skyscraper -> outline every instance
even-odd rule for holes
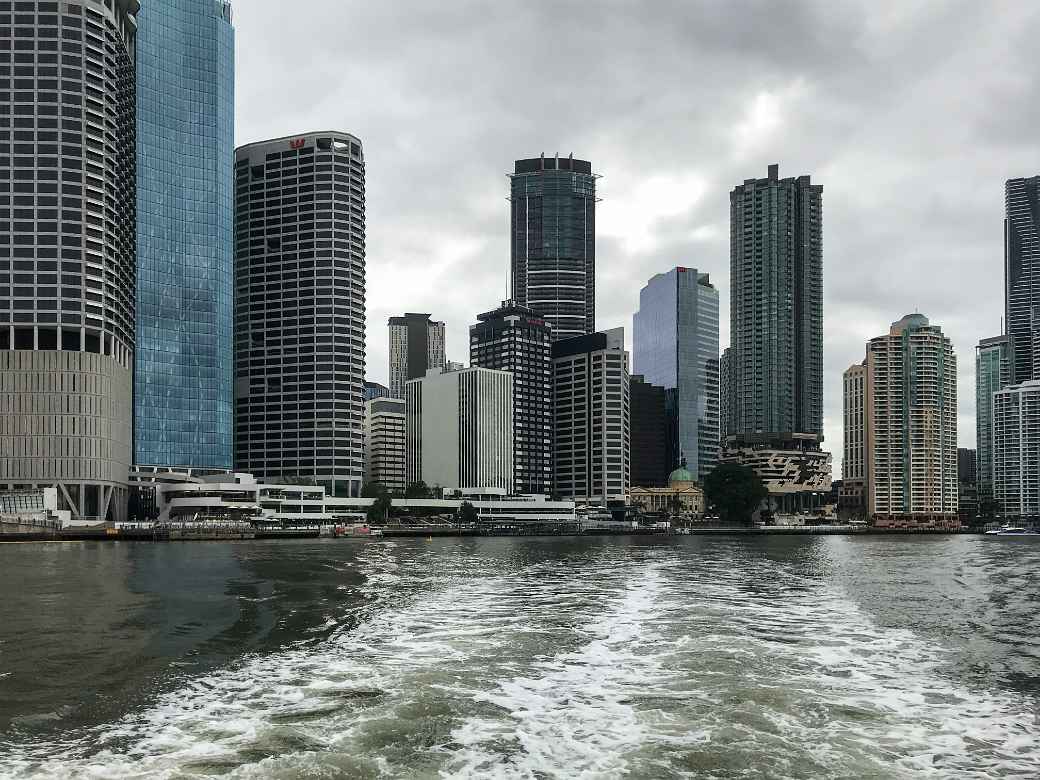
[[[867,368],[866,361],[848,367],[843,376],[843,459],[840,498],[841,508],[856,516],[865,515],[869,472],[867,454],[867,440],[870,422],[866,401]]]
[[[867,451],[869,482],[869,510],[878,526],[910,526],[949,527],[958,525],[957,384],[957,363],[950,340],[922,314],[911,314],[892,324],[889,334],[872,339],[868,344],[866,406],[868,410]]]
[[[132,377],[135,337],[135,61],[136,0],[100,3],[10,2],[4,4],[3,88],[0,95],[0,254],[5,258],[0,271],[0,486],[57,486],[60,509],[71,511],[73,522],[125,519],[132,422]]]
[[[668,411],[674,408],[674,400],[669,399],[676,392],[648,383],[642,375],[631,375],[630,380],[630,461],[631,485],[646,488],[662,488],[667,486],[668,476],[673,469],[674,452],[673,441],[676,437],[674,420]]]
[[[509,372],[477,367],[443,373],[431,368],[425,377],[409,380],[406,384],[406,479],[409,484],[422,481],[430,487],[453,488],[496,488],[511,492],[514,486],[513,397],[513,377]]]
[[[988,510],[988,502],[994,496],[993,472],[994,443],[993,436],[993,394],[1009,384],[1009,373],[1011,368],[1008,351],[1008,338],[1004,336],[982,339],[976,347],[976,392],[977,476],[976,480],[980,508]]]
[[[688,470],[702,481],[716,464],[719,446],[719,316],[718,293],[707,276],[692,268],[677,267],[665,273],[655,275],[640,292],[640,307],[633,317],[633,350],[634,372],[645,377],[649,383],[672,390],[670,414],[674,419],[673,428],[676,438],[671,444],[672,456],[668,472],[685,460]]]
[[[236,149],[235,310],[235,466],[270,482],[294,476],[322,483],[331,496],[356,496],[360,491],[363,463],[363,397],[365,368],[365,169],[361,142],[350,134],[326,131],[253,143]]]
[[[726,427],[729,437],[755,436],[783,439],[790,433],[822,435],[823,376],[822,185],[812,185],[808,175],[780,180],[776,164],[768,166],[768,178],[747,180],[731,192],[731,377],[730,420]]]
[[[997,391],[993,397],[993,412],[995,448],[993,465],[995,497],[1003,516],[1017,522],[1040,523],[1040,380],[1032,380]]]
[[[233,453],[233,282],[234,42],[230,3],[219,0],[167,0],[144,3],[138,17],[137,50],[137,265],[134,460],[136,464],[231,468]]]
[[[406,407],[405,400],[379,396],[365,402],[365,481],[377,483],[390,492],[402,496],[406,488]]]
[[[445,348],[445,326],[443,322],[431,321],[430,314],[418,313],[407,313],[402,316],[392,317],[388,321],[389,335],[389,359],[390,397],[403,398],[407,380],[424,377],[430,368],[442,368],[446,365]]]
[[[1010,361],[1009,383],[1018,384],[1031,379],[1040,379],[1040,175],[1028,178],[1011,179],[1006,182],[1005,257],[1005,312]]]
[[[513,400],[515,492],[521,494],[550,494],[552,485],[552,371],[550,350],[551,327],[531,310],[512,301],[504,301],[499,309],[478,315],[478,324],[470,326],[470,362],[472,366],[504,370],[513,374]]]
[[[530,308],[551,323],[554,341],[595,332],[595,238],[596,178],[589,162],[572,158],[546,157],[517,160],[511,179],[511,276],[512,298],[519,304]]]
[[[630,484],[630,377],[628,353],[624,350],[624,328],[615,329],[557,341],[552,346],[554,394],[554,491],[565,498],[601,505],[613,500],[625,500]]]

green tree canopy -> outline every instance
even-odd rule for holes
[[[458,515],[460,523],[465,524],[472,524],[477,522],[478,518],[478,513],[473,504],[468,501],[463,501],[459,509]]]
[[[382,484],[376,481],[367,481],[362,485],[361,492],[361,497],[366,498],[376,498],[388,492]]]
[[[383,491],[380,495],[375,498],[367,511],[366,518],[369,524],[378,524],[385,523],[390,511],[392,504],[392,500],[387,492]]]
[[[430,490],[424,481],[421,480],[407,485],[405,493],[405,498],[428,498],[430,495]]]
[[[710,472],[703,482],[707,501],[714,506],[722,521],[730,523],[750,523],[754,511],[767,496],[768,492],[763,482],[756,472],[749,467],[736,464],[720,464]]]

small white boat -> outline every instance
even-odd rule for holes
[[[1037,530],[1019,526],[1005,525],[997,529],[992,529],[985,532],[985,535],[1006,536],[1023,536],[1036,535],[1040,534]]]

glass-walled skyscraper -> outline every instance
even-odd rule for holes
[[[511,278],[512,296],[517,304],[530,308],[550,323],[554,341],[595,332],[595,238],[596,178],[587,160],[542,156],[538,158],[517,160],[511,179]]]
[[[233,290],[234,35],[230,4],[221,0],[164,0],[144,3],[139,14],[137,75],[138,130],[137,197],[137,345],[134,388],[135,424],[134,460],[137,464],[229,468],[232,464],[233,399]]]
[[[1016,384],[1032,379],[1040,379],[1040,175],[1028,178],[1009,179],[1006,183],[1005,257],[1005,312],[1009,351],[1009,381]]]
[[[647,382],[675,392],[669,394],[669,413],[673,419],[672,429],[677,439],[671,443],[670,471],[685,459],[689,471],[702,481],[717,462],[719,443],[719,310],[718,293],[707,276],[692,268],[677,267],[668,272],[654,276],[640,292],[640,307],[633,317],[634,373],[644,375]]]

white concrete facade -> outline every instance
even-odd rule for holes
[[[1036,523],[1040,522],[1040,380],[1031,380],[993,393],[993,457],[994,495],[1004,517],[1015,520]]]
[[[512,489],[514,477],[513,375],[505,371],[474,367],[459,371],[443,372],[432,368],[425,377],[408,381],[405,386],[406,406],[406,482],[411,483],[422,481],[431,487],[454,489],[463,487]]]

